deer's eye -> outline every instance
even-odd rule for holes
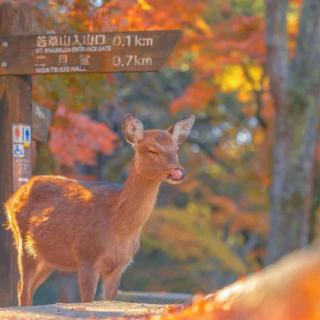
[[[148,151],[150,154],[159,155],[159,152],[155,151],[156,150],[149,149]]]

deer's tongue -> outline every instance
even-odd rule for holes
[[[170,177],[172,180],[179,181],[183,178],[183,173],[180,169],[176,169],[174,170],[170,173]]]

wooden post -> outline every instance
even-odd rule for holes
[[[14,250],[9,232],[5,230],[2,225],[5,220],[3,209],[3,204],[13,191],[13,157],[12,126],[14,123],[31,125],[31,76],[0,76],[0,146],[1,150],[0,161],[0,259],[0,306],[16,305],[17,301],[16,296],[17,272],[15,250]],[[0,34],[23,34],[31,31],[31,8],[27,5],[8,2],[0,5]],[[8,43],[0,41],[0,50],[6,50]],[[0,61],[1,67],[6,67],[6,61]]]

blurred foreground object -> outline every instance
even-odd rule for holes
[[[160,316],[155,316],[147,317],[144,319],[164,320],[168,319],[185,320],[189,319],[206,320],[290,320],[294,319],[305,320],[311,320],[320,319],[320,247],[314,246],[307,249],[295,252],[283,258],[274,264],[213,294],[203,297],[196,298],[193,303],[185,307],[170,311]]]

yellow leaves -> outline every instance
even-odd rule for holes
[[[247,71],[250,78],[253,83],[252,84],[253,87],[257,90],[263,89],[261,87],[261,78],[263,77],[264,73],[264,71],[262,67],[261,66],[253,65],[248,65],[247,67]]]
[[[152,9],[152,6],[145,0],[138,0],[138,4],[140,5],[143,10],[148,11]]]
[[[211,32],[211,28],[204,19],[203,19],[199,17],[200,18],[196,19],[195,24],[198,29],[199,27],[199,30],[203,31],[206,35],[210,36]]]
[[[291,10],[290,10],[287,15],[287,31],[289,36],[288,47],[290,55],[293,56],[296,46],[296,38],[298,33],[299,25],[299,7],[296,8]]]
[[[296,35],[298,31],[299,23],[299,17],[297,13],[298,12],[289,12],[287,17],[288,25],[287,23],[288,29],[288,33],[292,35]]]
[[[224,74],[223,74],[219,80],[220,84],[220,88],[222,92],[228,92],[237,90],[244,82],[244,79],[242,71],[240,67],[241,66],[228,66],[225,70]]]
[[[253,89],[257,90],[261,90],[260,82],[261,84],[261,78],[263,75],[263,69],[259,66],[251,65],[245,66],[247,73],[247,75],[244,73],[243,66],[239,65],[230,65],[225,67],[224,71],[220,77],[215,81],[219,82],[221,91],[224,92],[228,92],[233,91],[240,90],[241,93],[239,97],[244,99],[245,103],[249,96]]]

